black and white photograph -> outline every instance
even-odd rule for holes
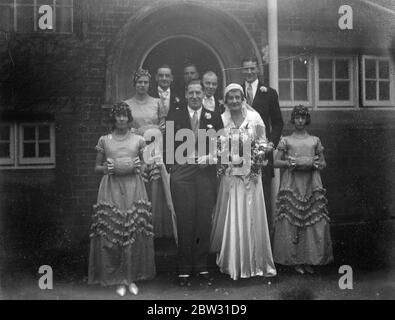
[[[256,300],[395,300],[395,0],[0,0],[0,300],[121,300],[135,302],[147,318],[230,315],[250,316],[249,303]]]

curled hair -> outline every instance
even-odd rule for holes
[[[306,106],[300,105],[298,105],[294,107],[291,114],[291,123],[294,124],[295,124],[295,118],[298,116],[304,117],[306,119],[306,123],[305,124],[307,125],[311,123],[311,118],[309,110]]]
[[[117,102],[119,103],[115,103],[112,107],[109,114],[109,120],[112,127],[112,130],[114,130],[116,121],[116,116],[125,115],[128,117],[128,121],[129,123],[133,121],[133,119],[131,111],[128,104],[124,102]]]
[[[151,76],[148,70],[141,68],[140,68],[134,73],[133,80],[133,85],[136,86],[137,82],[141,76],[147,76],[151,81]]]

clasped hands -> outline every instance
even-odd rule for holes
[[[304,170],[306,171],[314,169],[321,170],[323,167],[322,163],[319,156],[317,155],[313,157],[296,157],[288,156],[288,160],[289,168],[297,170]]]
[[[138,157],[132,159],[132,158],[127,157],[125,158],[120,158],[114,159],[108,158],[106,162],[104,164],[104,174],[106,174],[113,175],[111,174],[119,175],[136,174],[140,174],[142,170],[142,165],[143,165],[141,161]]]

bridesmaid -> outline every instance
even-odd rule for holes
[[[150,73],[146,70],[140,69],[134,74],[133,83],[135,90],[135,95],[130,99],[125,101],[129,107],[133,115],[133,121],[131,125],[134,130],[148,141],[152,141],[152,137],[155,137],[154,142],[150,143],[145,151],[145,155],[150,154],[150,164],[146,165],[144,171],[144,177],[149,198],[152,204],[154,230],[155,238],[169,238],[174,237],[177,243],[176,218],[170,192],[170,183],[169,176],[163,163],[162,154],[162,139],[165,128],[165,123],[166,111],[158,99],[151,97],[148,93],[151,77]]]
[[[132,294],[139,293],[135,281],[151,279],[155,276],[155,267],[153,237],[152,215],[144,183],[140,173],[141,164],[139,154],[146,144],[142,137],[133,133],[129,129],[129,125],[133,118],[128,107],[125,103],[120,103],[113,106],[110,115],[110,119],[113,125],[113,129],[111,133],[100,138],[96,147],[97,153],[95,171],[102,175],[92,221],[90,236],[90,249],[88,283],[106,286],[117,286],[116,293],[123,297],[126,293],[127,287]]]

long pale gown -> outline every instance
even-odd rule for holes
[[[132,128],[136,129],[138,134],[143,135],[152,135],[156,137],[156,141],[146,147],[156,153],[156,160],[152,160],[156,163],[151,164],[146,167],[145,175],[146,187],[149,198],[152,204],[153,221],[155,238],[168,237],[166,238],[174,237],[177,243],[176,218],[170,192],[170,178],[163,163],[162,154],[158,154],[159,147],[157,145],[162,143],[157,139],[164,130],[166,111],[157,98],[149,97],[143,104],[136,99],[132,98],[125,101],[129,106],[133,117]]]
[[[276,271],[272,255],[264,197],[261,178],[254,181],[249,181],[243,176],[235,176],[230,172],[222,177],[220,184],[213,222],[211,238],[211,251],[217,252],[217,264],[222,272],[230,275],[231,279],[246,278],[256,276],[276,276]],[[252,137],[257,137],[257,127],[261,126],[259,139],[266,140],[263,122],[257,112],[243,108],[245,118],[240,128],[248,131]],[[227,109],[222,115],[225,129],[236,128]]]

